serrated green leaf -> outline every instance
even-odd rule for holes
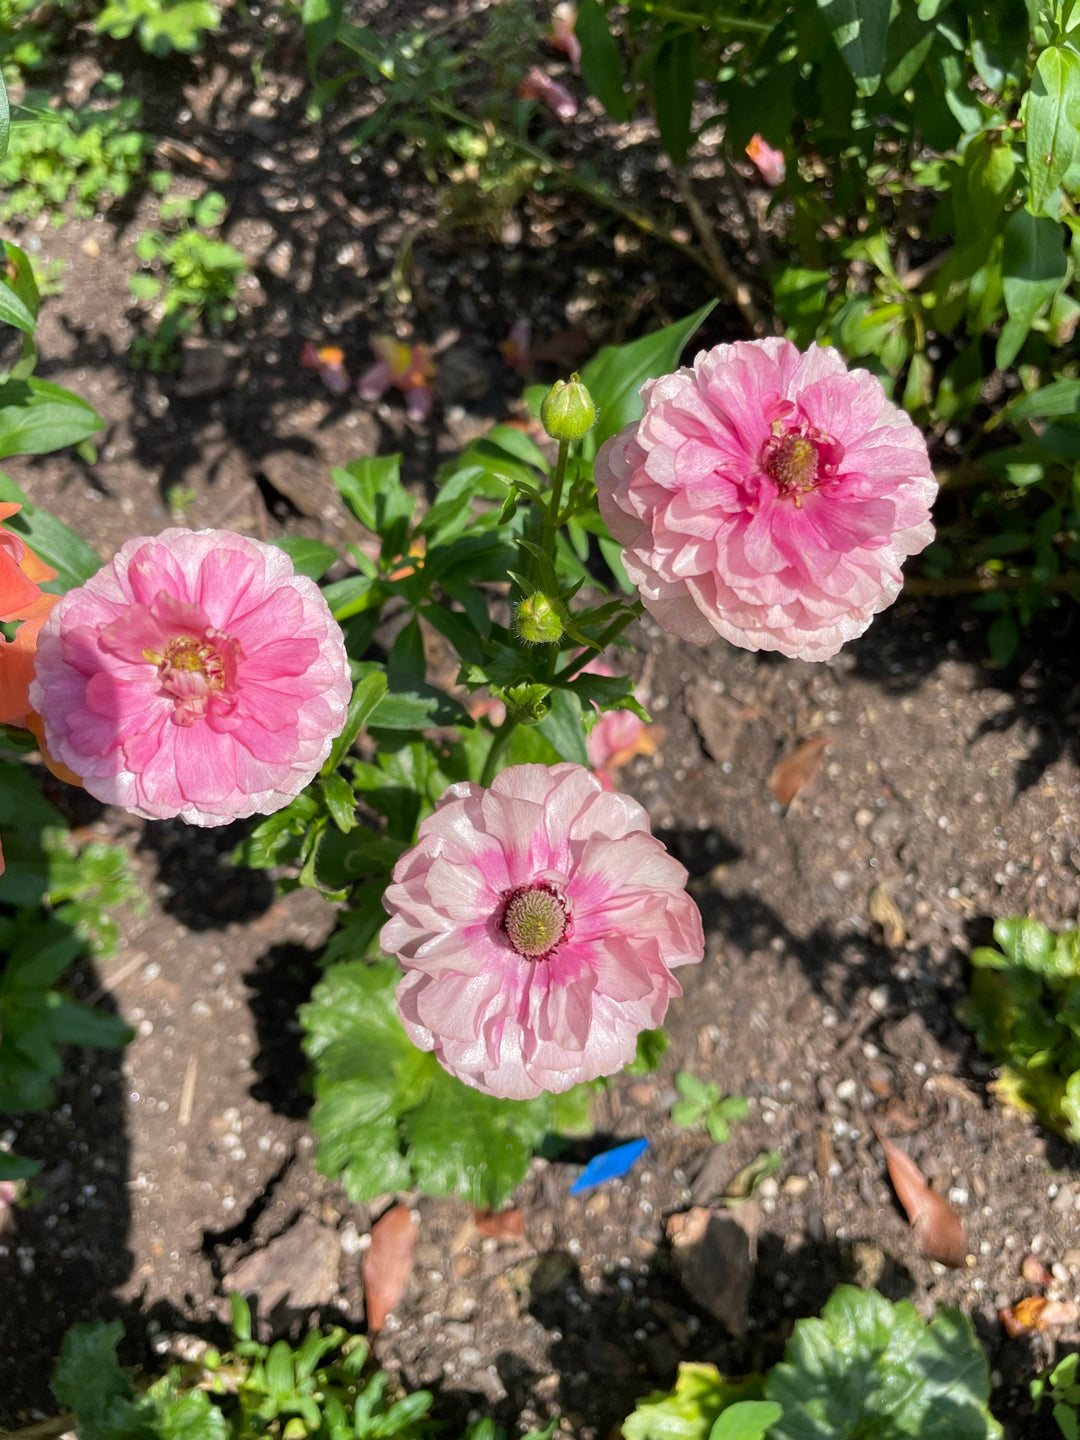
[[[77,1323],[64,1336],[57,1366],[52,1378],[52,1389],[60,1403],[74,1412],[80,1440],[126,1440],[145,1432],[140,1425],[129,1376],[119,1365],[116,1350],[123,1333],[122,1321]]]
[[[959,1311],[942,1309],[928,1326],[908,1300],[892,1304],[879,1294],[844,1285],[832,1294],[819,1319],[798,1320],[783,1361],[769,1372],[765,1386],[766,1398],[782,1406],[782,1416],[773,1426],[769,1440],[839,1440],[857,1436],[862,1440],[894,1440],[903,1435],[925,1440],[998,1440],[1003,1431],[988,1411],[989,1366],[969,1322]]]

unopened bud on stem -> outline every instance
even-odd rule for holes
[[[596,407],[587,388],[575,372],[568,381],[556,381],[541,404],[541,421],[548,435],[559,442],[581,440],[596,423]]]
[[[554,644],[560,640],[564,632],[564,621],[562,609],[559,603],[540,592],[536,592],[523,598],[518,607],[515,621],[517,633],[521,640],[527,644]]]

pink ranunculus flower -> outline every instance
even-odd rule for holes
[[[225,531],[170,528],[158,536],[132,539],[85,585],[69,592],[55,608],[40,632],[31,702],[43,718],[51,752],[82,777],[90,794],[149,819],[177,817],[208,827],[281,808],[314,778],[344,723],[352,687],[342,634],[314,581],[297,575],[289,558],[275,547]]]
[[[410,1038],[457,1078],[489,1094],[522,1100],[612,1073],[634,1059],[638,1032],[661,1024],[670,999],[682,993],[671,969],[703,958],[701,915],[684,888],[687,872],[649,832],[647,813],[624,794],[606,792],[585,767],[564,763],[517,765],[500,772],[488,790],[470,781],[452,785],[419,829],[418,843],[399,860],[383,900],[391,916],[381,932],[381,946],[407,970],[396,992],[401,1018]]]
[[[600,509],[646,606],[662,627],[693,643],[706,644],[718,633],[736,645],[814,661],[828,659],[863,630],[901,591],[903,559],[921,551],[934,537],[929,512],[937,491],[924,439],[905,413],[888,401],[878,380],[863,370],[849,372],[835,348],[814,346],[804,355],[787,339],[770,339],[721,345],[698,355],[693,365],[643,385],[644,416],[602,445],[594,464]]]

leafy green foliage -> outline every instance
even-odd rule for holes
[[[316,1159],[322,1173],[339,1178],[354,1202],[386,1191],[419,1185],[427,1194],[461,1194],[479,1206],[499,1206],[525,1175],[530,1157],[550,1133],[589,1133],[588,1106],[591,1087],[527,1102],[502,1101],[472,1089],[443,1071],[432,1055],[416,1050],[402,1029],[394,998],[400,971],[392,962],[355,960],[332,965],[301,1012],[306,1052],[315,1065],[315,1104],[311,1123],[320,1140]]]
[[[428,1416],[434,1397],[426,1390],[400,1394],[382,1369],[365,1373],[369,1356],[367,1341],[336,1326],[324,1334],[311,1330],[295,1348],[282,1339],[269,1347],[252,1338],[252,1316],[245,1300],[232,1295],[233,1349],[224,1355],[207,1349],[199,1363],[173,1366],[142,1393],[136,1391],[130,1373],[120,1366],[116,1350],[124,1332],[120,1321],[77,1324],[65,1336],[52,1384],[57,1400],[72,1411],[79,1440],[245,1440],[258,1435],[280,1435],[290,1440],[424,1440],[433,1432]],[[486,1420],[468,1426],[461,1440],[505,1440],[505,1434]],[[522,1440],[551,1440],[554,1424],[530,1433]]]
[[[639,1401],[633,1413],[622,1422],[621,1431],[626,1440],[762,1440],[781,1413],[779,1405],[763,1400],[764,1380],[759,1375],[738,1381],[727,1381],[712,1364],[685,1362],[680,1364],[675,1388],[668,1392],[655,1392]]]
[[[928,1325],[908,1300],[892,1304],[876,1292],[842,1286],[832,1294],[820,1317],[798,1321],[782,1362],[772,1368],[765,1380],[765,1397],[781,1406],[783,1414],[769,1430],[770,1440],[896,1440],[906,1436],[927,1440],[995,1440],[1004,1433],[988,1411],[989,1367],[968,1320],[959,1311],[942,1308]]]
[[[0,0],[0,84],[18,82],[25,73],[37,70],[44,65],[58,38],[56,31],[49,22],[55,18],[55,12],[47,0]],[[6,147],[0,142],[0,160]]]
[[[51,109],[48,95],[34,91],[26,96],[22,117],[12,125],[7,153],[0,163],[0,184],[7,193],[0,203],[0,219],[33,218],[47,210],[55,224],[63,223],[65,207],[78,216],[88,216],[127,194],[135,179],[142,173],[154,140],[140,129],[142,104],[132,96],[95,102],[77,109]]]
[[[980,1048],[1007,1067],[998,1086],[1003,1097],[1034,1109],[1043,1122],[1075,1141],[1080,1141],[1080,929],[1056,934],[1038,921],[1016,916],[994,922],[995,947],[978,947],[972,953],[973,972],[970,994],[961,1009],[962,1017],[973,1029]]]
[[[1065,1357],[1048,1371],[1031,1381],[1030,1391],[1036,1413],[1046,1397],[1051,1401],[1053,1417],[1062,1435],[1068,1440],[1080,1440],[1080,1385],[1077,1381],[1077,1369],[1080,1362],[1080,1354],[1073,1352]]]
[[[1003,1432],[988,1412],[989,1367],[969,1322],[956,1310],[940,1309],[928,1326],[909,1301],[892,1304],[877,1293],[844,1286],[833,1292],[820,1317],[798,1321],[783,1360],[764,1375],[731,1383],[710,1364],[681,1364],[675,1390],[646,1396],[621,1426],[625,1440],[765,1440],[966,1440],[999,1440]]]
[[[201,323],[214,331],[236,318],[237,283],[248,267],[245,257],[229,243],[208,232],[218,229],[225,218],[227,206],[222,194],[210,191],[198,199],[165,199],[160,206],[161,221],[171,227],[169,231],[149,230],[140,235],[134,250],[146,269],[129,279],[129,287],[138,301],[155,303],[161,316],[152,335],[138,336],[132,345],[131,362],[137,367],[159,372],[175,363],[173,352],[178,341]]]
[[[722,1097],[719,1085],[715,1082],[704,1082],[690,1072],[680,1071],[675,1078],[676,1089],[681,1098],[671,1109],[671,1118],[677,1125],[690,1128],[702,1123],[716,1144],[726,1143],[730,1138],[730,1124],[747,1118],[749,1111],[749,1102],[742,1096]]]
[[[144,51],[161,58],[173,51],[189,53],[201,50],[207,33],[219,29],[221,22],[220,6],[211,0],[109,0],[97,16],[95,24],[98,31],[116,39],[125,39],[135,33]]]

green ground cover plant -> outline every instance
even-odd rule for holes
[[[67,213],[86,217],[108,206],[113,200],[123,197],[143,171],[155,142],[142,128],[142,102],[131,96],[112,98],[120,77],[111,77],[115,84],[102,82],[109,97],[77,108],[51,109],[46,92],[29,91],[17,114],[6,155],[0,163],[0,184],[6,193],[0,205],[0,218],[30,220],[44,212],[59,226]]]
[[[994,946],[975,947],[971,955],[973,971],[970,993],[960,1011],[982,1049],[1005,1067],[997,1085],[1003,1097],[1036,1110],[1042,1122],[1074,1141],[1080,1141],[1080,930],[1072,929],[1056,933],[1035,919],[1012,917],[994,922]]]
[[[675,1390],[645,1397],[621,1427],[625,1440],[902,1440],[998,1440],[1004,1432],[988,1411],[989,1367],[969,1321],[958,1310],[942,1308],[928,1325],[909,1301],[891,1303],[878,1293],[844,1285],[833,1292],[820,1317],[797,1320],[783,1360],[764,1375],[733,1382],[724,1379],[712,1364],[682,1364]]]
[[[153,306],[160,317],[151,333],[137,336],[131,347],[131,363],[137,368],[160,371],[175,365],[175,349],[180,339],[202,325],[213,333],[236,318],[237,283],[248,267],[243,254],[213,232],[221,227],[228,209],[222,194],[212,191],[197,198],[165,198],[160,205],[161,230],[146,230],[137,240],[134,251],[146,268],[128,280],[134,298]]]
[[[123,40],[134,34],[143,50],[154,56],[163,57],[173,52],[192,53],[202,49],[207,35],[221,26],[221,8],[211,0],[109,0],[95,17],[95,29],[113,39]]]
[[[711,1138],[717,1144],[726,1143],[730,1138],[732,1124],[745,1119],[750,1109],[748,1100],[741,1096],[723,1096],[719,1085],[713,1081],[704,1082],[691,1072],[681,1071],[675,1076],[675,1087],[681,1099],[672,1107],[671,1118],[676,1124],[688,1128],[703,1124]]]

